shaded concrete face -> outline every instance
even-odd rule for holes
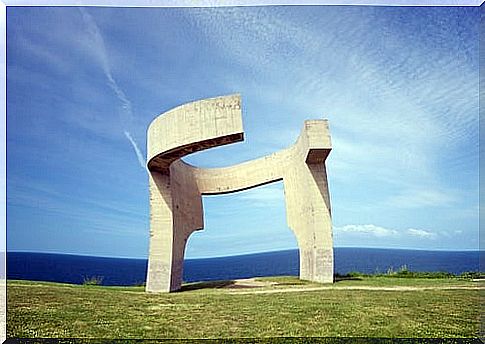
[[[203,217],[202,196],[235,192],[282,180],[284,184],[288,225],[296,236],[300,252],[300,279],[320,282],[333,282],[333,241],[330,205],[325,161],[331,149],[331,144],[327,120],[307,120],[295,144],[288,148],[261,158],[222,168],[203,169],[186,164],[181,158],[190,153],[243,140],[243,134],[240,95],[232,95],[202,100],[180,106],[157,117],[148,128],[147,148],[150,196],[150,248],[146,287],[147,292],[167,292],[179,289],[182,282],[184,254],[187,241],[192,232],[203,229]]]

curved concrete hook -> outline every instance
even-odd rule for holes
[[[320,282],[333,282],[333,249],[330,204],[325,164],[331,145],[327,120],[307,120],[294,146],[264,157],[228,167],[208,169],[194,167],[181,160],[183,156],[198,151],[243,140],[241,102],[239,94],[192,102],[175,108],[157,117],[149,126],[147,143],[148,167],[150,171],[150,249],[146,288],[150,292],[172,291],[181,288],[183,261],[186,243],[190,234],[203,228],[203,213],[201,195],[236,192],[280,180],[284,182],[288,226],[294,231],[300,249],[300,278]]]
[[[155,118],[149,126],[147,134],[147,163],[149,170],[162,171],[168,168],[171,163],[187,154],[218,146],[243,141],[243,133],[241,110],[241,99],[239,94],[227,96],[205,99],[181,105],[162,114]]]

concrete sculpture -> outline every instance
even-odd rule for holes
[[[207,169],[198,168],[185,163],[181,158],[190,153],[243,140],[243,133],[240,95],[232,95],[192,102],[175,108],[155,118],[149,126],[147,136],[147,164],[149,171],[150,205],[150,247],[146,286],[147,292],[170,292],[181,288],[185,247],[190,234],[203,228],[203,209],[201,196],[235,192],[283,180],[286,203],[287,223],[296,236],[300,254],[300,279],[320,282],[333,282],[333,245],[330,204],[325,163],[331,147],[327,120],[307,120],[295,144],[288,148],[261,158],[227,167]]]

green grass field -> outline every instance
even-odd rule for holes
[[[166,294],[145,294],[143,287],[111,287],[72,285],[42,282],[8,281],[7,332],[8,337],[64,337],[113,338],[191,338],[339,336],[348,337],[478,337],[480,317],[479,283],[471,280],[453,278],[431,279],[376,277],[364,277],[340,281],[331,285],[325,285],[300,281],[293,277],[275,277],[255,280],[274,284],[260,287],[237,287],[231,282],[214,282],[186,284],[181,292]]]

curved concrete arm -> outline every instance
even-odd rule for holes
[[[281,151],[256,159],[227,167],[217,168],[198,168],[182,162],[176,165],[176,169],[184,168],[190,169],[196,180],[199,191],[203,195],[215,195],[236,192],[267,184],[276,181],[283,180],[285,173],[298,161],[301,163],[323,163],[326,159],[331,149],[330,138],[328,134],[328,122],[325,120],[313,120],[306,121],[298,139],[294,145]]]
[[[243,132],[241,110],[241,99],[239,94],[201,100],[179,106],[160,115],[153,120],[149,126],[147,136],[147,164],[150,171],[162,171],[168,168],[172,162],[188,154],[209,148],[241,141],[243,140]]]

